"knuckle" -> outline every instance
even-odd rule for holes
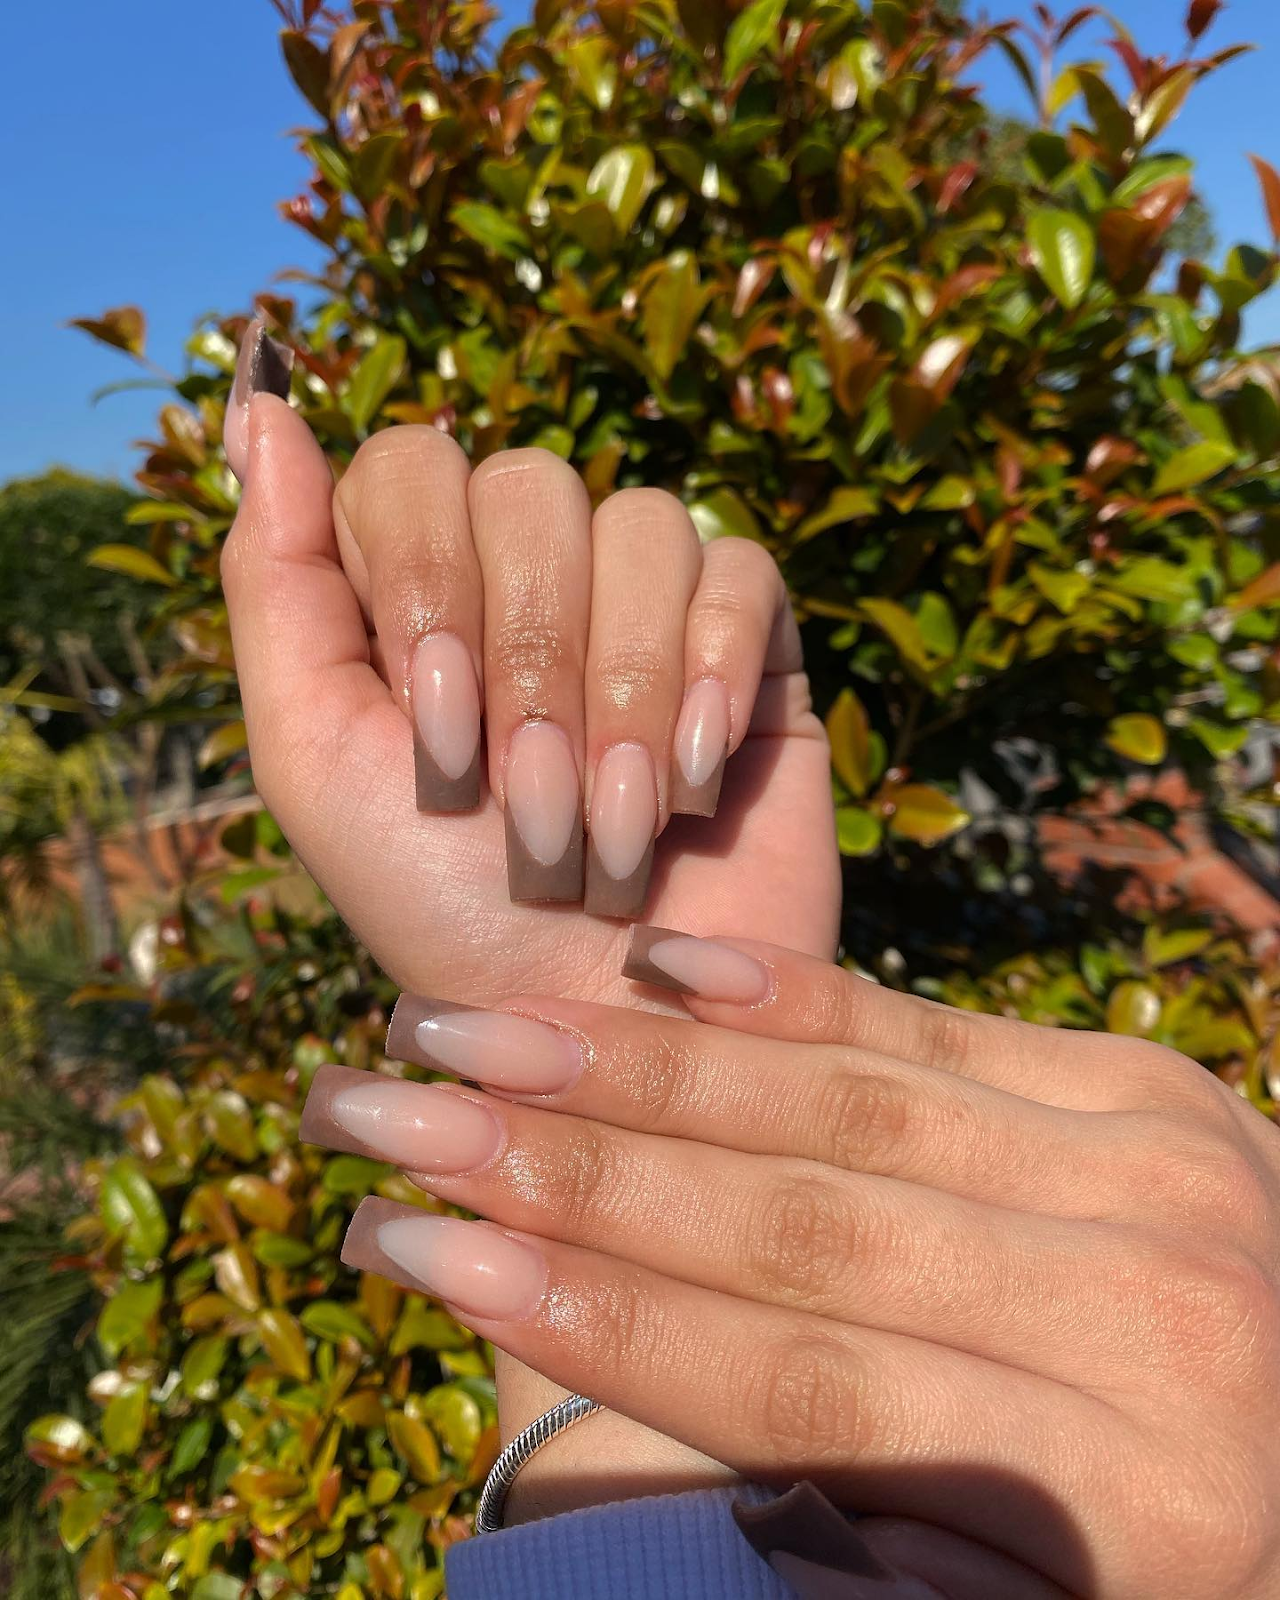
[[[834,1040],[852,1042],[864,1032],[867,1012],[866,1000],[872,997],[875,986],[834,966],[816,980],[800,1003],[802,1009],[797,1025],[798,1036],[816,1040]]]
[[[698,1051],[666,1038],[655,1039],[644,1050],[637,1050],[632,1039],[623,1036],[609,1051],[602,1075],[619,1086],[626,1099],[629,1123],[640,1133],[651,1133],[669,1130],[677,1120],[690,1086],[696,1082],[701,1070]]]
[[[1280,1309],[1275,1282],[1250,1256],[1236,1249],[1214,1250],[1180,1244],[1162,1246],[1136,1261],[1126,1277],[1125,1293],[1149,1332],[1143,1347],[1159,1364],[1198,1386],[1206,1384],[1221,1391],[1247,1381],[1261,1363],[1272,1372],[1280,1339]]]
[[[555,627],[544,621],[520,618],[500,623],[486,642],[486,673],[508,683],[527,699],[534,699],[543,684],[569,662],[567,641]]]
[[[1171,1047],[1147,1039],[1120,1039],[1113,1035],[1107,1035],[1117,1049],[1118,1061],[1131,1083],[1149,1093],[1158,1093],[1162,1104],[1203,1106],[1215,1103],[1211,1075],[1200,1065]]]
[[[647,641],[633,640],[603,650],[594,657],[590,674],[594,691],[610,704],[620,709],[630,708],[655,700],[670,675],[672,665]]]
[[[763,1374],[758,1401],[759,1432],[780,1467],[799,1469],[820,1469],[825,1465],[840,1465],[849,1458],[874,1450],[877,1424],[868,1407],[859,1404],[855,1374],[847,1352],[834,1341],[810,1334],[786,1339],[761,1352],[760,1370]]]
[[[765,1189],[747,1231],[750,1279],[771,1299],[779,1303],[830,1304],[838,1299],[854,1260],[866,1247],[851,1199],[828,1180],[807,1176],[788,1176]]]
[[[495,453],[475,467],[470,477],[470,493],[474,500],[482,499],[490,486],[499,486],[502,494],[531,492],[540,493],[568,490],[585,493],[578,474],[563,458],[541,447],[529,446]]]
[[[919,1061],[925,1066],[932,1069],[963,1073],[973,1053],[978,1022],[973,1016],[948,1005],[925,1002],[918,1015]]]
[[[554,1172],[545,1175],[544,1192],[548,1195],[567,1237],[578,1240],[597,1235],[623,1198],[628,1187],[620,1183],[616,1148],[607,1136],[586,1123],[573,1130],[566,1151],[557,1156]]]
[[[775,559],[765,547],[753,540],[737,536],[726,536],[712,541],[704,549],[704,560],[713,575],[721,575],[735,585],[745,579],[759,583],[771,589],[781,588],[781,574]]]
[[[663,1341],[660,1316],[652,1295],[645,1293],[640,1280],[617,1272],[585,1286],[581,1284],[552,1291],[550,1318],[557,1344],[571,1348],[584,1374],[584,1389],[588,1378],[633,1385],[662,1365],[659,1354]]]
[[[684,505],[673,495],[661,489],[642,487],[630,487],[618,491],[603,502],[593,517],[593,534],[598,539],[652,539],[656,534],[672,532],[696,544],[696,533]]]
[[[440,471],[442,467],[467,469],[466,456],[457,442],[435,428],[424,424],[399,424],[375,433],[360,445],[335,491],[344,508],[349,510],[352,502],[387,482],[397,482]]]
[[[883,1173],[899,1166],[916,1114],[917,1102],[901,1080],[881,1071],[840,1068],[834,1072],[817,1097],[815,1108],[819,1133],[828,1141],[828,1152],[834,1165],[849,1170],[868,1169]]]

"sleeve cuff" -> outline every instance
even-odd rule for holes
[[[727,1488],[632,1500],[587,1508],[467,1540],[450,1548],[445,1561],[449,1600],[573,1600],[651,1600],[658,1595],[680,1595],[682,1600],[793,1600],[794,1591],[756,1554],[735,1523],[731,1507],[744,1490]]]

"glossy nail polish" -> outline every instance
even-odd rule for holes
[[[402,995],[393,1010],[386,1047],[388,1057],[455,1074],[462,1078],[514,1093],[538,1095],[562,1092],[574,1084],[584,1068],[582,1045],[574,1036],[551,1025],[519,1015],[463,1007],[418,996]]]
[[[580,782],[573,747],[565,731],[549,721],[533,721],[518,727],[509,741],[504,777],[509,896],[513,902],[578,902],[583,896],[583,860]]]
[[[597,765],[592,792],[585,902],[589,914],[623,918],[634,917],[643,909],[651,875],[657,814],[657,793],[654,763],[646,746],[636,743],[621,743],[607,749]]]
[[[473,658],[465,644],[454,635],[442,634],[426,638],[417,646],[411,667],[410,694],[413,724],[417,808],[422,812],[449,813],[472,810],[479,802],[480,750],[480,699]]]
[[[463,1173],[482,1166],[496,1156],[503,1142],[503,1131],[492,1111],[469,1097],[437,1087],[337,1065],[326,1065],[315,1073],[300,1120],[299,1135],[304,1142],[391,1162],[404,1169],[424,1173]]]
[[[294,351],[268,336],[262,317],[255,317],[248,326],[242,339],[224,421],[224,444],[229,466],[243,483],[248,459],[248,413],[250,401],[257,393],[271,393],[284,400],[289,397]]]
[[[626,977],[714,1002],[738,1005],[756,1005],[767,997],[771,983],[770,971],[761,962],[716,940],[699,938],[656,927],[638,925],[633,928],[629,950],[622,971]]]
[[[673,813],[707,817],[715,816],[722,784],[730,730],[729,701],[726,686],[718,679],[706,678],[692,685],[685,698],[675,734],[671,780],[671,809]]]
[[[378,1273],[444,1301],[476,1319],[497,1321],[520,1319],[533,1315],[545,1293],[548,1275],[546,1262],[536,1247],[485,1224],[432,1214],[378,1198],[365,1199],[354,1215],[343,1244],[342,1261],[351,1268]]]

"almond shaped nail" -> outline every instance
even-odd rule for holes
[[[580,786],[576,758],[567,733],[552,722],[538,721],[523,724],[510,737],[504,774],[504,794],[509,895],[513,902],[580,902],[583,889],[583,845]]]
[[[538,1095],[564,1092],[576,1082],[584,1066],[582,1045],[570,1034],[535,1019],[514,1014],[463,1007],[418,996],[402,995],[393,1010],[386,1047],[388,1057],[451,1073],[468,1080],[513,1093]]]
[[[410,696],[414,730],[416,801],[419,812],[450,813],[472,810],[479,802],[480,785],[480,698],[472,654],[462,640],[448,633],[425,638],[415,650],[410,677]]]
[[[710,817],[716,813],[724,773],[730,729],[729,697],[725,685],[716,678],[699,680],[688,690],[676,729],[671,774],[671,811],[677,814]]]

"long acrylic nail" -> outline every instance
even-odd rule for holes
[[[602,756],[597,767],[592,791],[585,901],[585,911],[595,915],[628,918],[643,910],[651,873],[657,814],[657,788],[653,761],[647,747],[635,742],[612,745]]]
[[[393,1008],[385,1052],[392,1059],[410,1062],[514,1093],[539,1095],[563,1092],[575,1082],[583,1070],[583,1049],[577,1038],[548,1024],[520,1015],[474,1009],[418,996],[402,995]]]
[[[470,1171],[489,1162],[502,1147],[503,1131],[496,1117],[488,1108],[461,1094],[437,1087],[336,1065],[326,1065],[315,1073],[300,1120],[299,1135],[302,1141],[389,1162],[414,1172],[452,1174]]]
[[[532,1315],[545,1294],[548,1272],[545,1260],[534,1246],[482,1223],[435,1215],[378,1198],[368,1198],[356,1209],[341,1251],[343,1263],[355,1269],[377,1273],[449,1303],[465,1313],[484,1320],[512,1320]]]
[[[455,635],[441,634],[424,639],[417,647],[411,667],[410,694],[414,728],[414,747],[417,808],[422,812],[449,813],[471,810],[478,804],[480,765],[480,702],[476,674],[470,649]]]
[[[289,396],[294,354],[293,350],[268,336],[262,317],[255,317],[248,326],[242,339],[224,421],[224,449],[233,472],[243,483],[248,462],[248,414],[250,401],[258,393],[271,393],[285,400]]]
[[[671,809],[673,813],[707,817],[715,816],[722,784],[730,729],[729,699],[725,685],[717,679],[707,678],[696,682],[687,693],[676,730],[671,778]]]
[[[755,1005],[767,997],[771,982],[769,970],[757,960],[715,940],[699,938],[656,927],[639,925],[633,928],[628,953],[622,969],[626,977],[713,1002],[740,1005]]]
[[[583,867],[581,796],[576,758],[568,735],[554,723],[534,720],[517,728],[509,741],[504,777],[509,897],[514,902],[576,902],[582,899]]]

